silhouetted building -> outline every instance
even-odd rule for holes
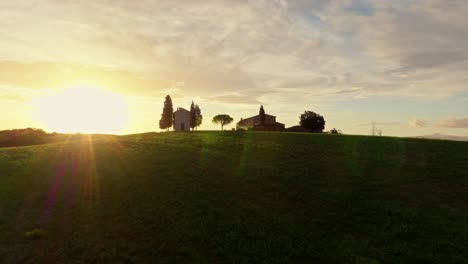
[[[190,119],[191,121],[190,115],[190,111],[187,110],[179,107],[174,113],[174,123],[173,125],[174,131],[190,131]]]
[[[242,119],[237,123],[236,128],[238,130],[246,130],[267,131],[282,131],[285,129],[285,125],[276,121],[276,116],[265,114],[265,122],[262,126],[261,121],[261,119],[260,114],[255,116],[244,119],[240,118]]]

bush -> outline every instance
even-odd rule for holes
[[[339,135],[337,134],[341,135],[342,134],[341,130],[338,130],[335,128],[332,129],[328,132],[331,134],[336,134]]]

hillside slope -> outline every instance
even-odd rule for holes
[[[3,147],[23,146],[44,144],[50,142],[51,142],[52,134],[48,134],[44,131],[39,129],[28,128],[26,129],[4,130],[0,131],[0,148]]]
[[[468,143],[395,138],[275,133],[200,132],[180,134],[170,133],[155,133],[116,137],[87,138],[69,142],[37,146],[0,149],[0,259],[8,263],[154,263],[184,263],[188,262],[223,263],[347,262],[354,263],[463,263],[468,257]]]

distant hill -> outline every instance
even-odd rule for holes
[[[434,133],[436,134],[421,136],[416,136],[415,138],[435,139],[440,140],[444,140],[461,141],[468,141],[468,137],[455,136],[451,135],[445,135],[437,133]]]
[[[464,263],[468,258],[468,143],[407,138],[376,137],[295,133],[241,132],[197,132],[193,133],[152,133],[123,136],[85,136],[78,140],[29,147],[0,149],[0,262],[5,263]]]
[[[28,129],[22,129],[8,130],[0,131],[0,147],[24,146],[29,145],[33,145],[44,144],[50,142],[51,134],[48,134],[44,131],[40,129],[26,128]]]
[[[47,133],[41,129],[29,128],[24,129],[20,129],[6,130],[0,131],[0,148],[5,147],[17,147],[22,146],[41,145],[45,144],[62,142],[67,141],[79,140],[90,137],[90,135],[84,134],[67,134],[51,133]],[[93,135],[93,138],[97,139],[103,137],[110,137],[110,135]]]

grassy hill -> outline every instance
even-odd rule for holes
[[[468,143],[399,138],[273,133],[200,132],[181,134],[169,133],[122,136],[85,137],[63,143],[0,149],[0,259],[8,263],[184,263],[190,262],[223,263],[345,262],[350,263],[462,263],[468,261]]]

